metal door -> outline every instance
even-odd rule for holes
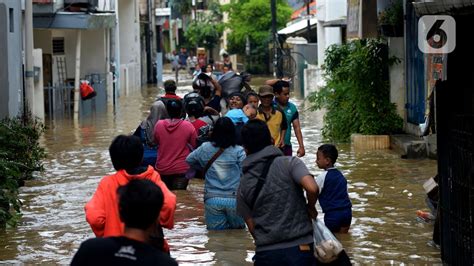
[[[417,40],[418,36],[418,18],[413,7],[411,2],[407,1],[406,12],[406,88],[407,94],[405,107],[407,110],[407,121],[414,124],[424,123],[425,105],[425,101],[426,97],[425,92],[425,74],[424,55],[418,48]]]

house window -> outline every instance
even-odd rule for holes
[[[64,42],[64,38],[53,38],[52,42],[53,54],[54,55],[64,55],[65,53]]]
[[[13,8],[9,8],[9,27],[10,25],[9,29],[12,34],[14,31],[14,10]]]

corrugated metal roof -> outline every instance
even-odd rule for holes
[[[436,14],[440,14],[449,12],[453,10],[465,8],[470,8],[474,7],[474,0],[419,0],[413,2],[414,7],[417,14],[419,15]]]

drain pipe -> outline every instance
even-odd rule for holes
[[[79,116],[79,112],[80,80],[80,76],[81,54],[81,46],[82,32],[81,30],[77,30],[76,47],[76,53],[75,70],[75,74],[74,95],[74,121],[78,121]]]
[[[34,86],[34,77],[33,46],[33,15],[32,8],[33,10],[32,0],[27,0],[25,7],[25,26],[26,30],[25,35],[25,80],[25,94],[26,98],[24,104],[25,110],[30,112],[35,117]]]

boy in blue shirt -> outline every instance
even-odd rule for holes
[[[339,233],[347,233],[350,226],[352,217],[351,202],[349,198],[346,179],[340,171],[334,167],[336,161],[338,156],[338,152],[335,146],[330,144],[324,144],[318,148],[316,163],[319,168],[325,170],[325,172],[316,177],[316,182],[319,188],[319,194],[318,199],[322,209],[325,214],[324,219],[325,224],[332,232]]]

